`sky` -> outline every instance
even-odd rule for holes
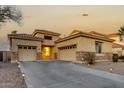
[[[0,32],[1,30],[0,37],[0,44],[4,44],[7,40],[7,34],[11,33],[11,31],[15,30],[19,31],[16,33],[23,33],[32,34],[35,29],[39,29],[52,31],[60,33],[63,35],[67,35],[66,36],[74,30],[81,30],[87,32],[94,31],[106,34],[114,33],[118,31],[119,27],[124,25],[124,14],[123,9],[124,11],[124,6],[115,5],[110,6],[92,5],[93,6],[89,5],[90,6],[84,5],[61,5],[56,6],[54,5],[43,5],[37,6],[39,5],[30,6],[32,5],[28,5],[26,6],[17,6],[20,10],[23,16],[22,24],[20,27],[17,23],[11,22],[6,23],[0,27]],[[88,16],[82,16],[82,14],[88,14]]]

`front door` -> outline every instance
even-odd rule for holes
[[[42,60],[53,60],[54,58],[54,47],[50,46],[42,46]]]

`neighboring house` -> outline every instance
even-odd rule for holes
[[[11,60],[11,53],[9,49],[9,43],[8,42],[4,43],[6,42],[2,43],[0,43],[0,62],[10,62]]]
[[[104,60],[105,61],[109,61],[107,60],[111,61],[112,57],[112,43],[114,40],[107,37],[106,35],[99,33],[93,31],[88,33],[77,30],[74,30],[69,36],[62,38],[56,41],[55,40],[58,55],[58,59],[60,60],[64,60],[77,62],[86,61],[84,60],[85,55],[89,52],[95,53],[96,57],[95,56],[96,61],[99,60],[97,61],[101,60],[100,61]]]
[[[19,61],[31,61],[48,60],[52,60],[56,59],[55,46],[54,41],[58,39],[60,34],[58,33],[53,32],[44,30],[38,30],[38,29],[34,31],[33,34],[19,34],[15,33],[13,34],[9,34],[8,37],[10,42],[11,58],[11,62],[13,63]]]
[[[113,43],[112,49],[113,47],[113,53],[117,53],[119,56],[124,55],[124,34],[120,35],[119,33],[112,33],[114,34],[109,34],[108,37],[115,40]]]
[[[52,31],[42,30],[37,29],[31,34],[21,34],[13,33],[8,35],[8,36],[10,43],[11,58],[11,62],[26,61],[31,61],[50,60],[63,60],[67,61],[80,62],[85,61],[84,58],[88,52],[91,52],[96,54],[95,59],[99,61],[107,61],[112,59],[112,43],[114,40],[107,37],[106,35],[99,33],[93,31],[88,33],[77,30],[72,31],[72,32],[69,36],[62,38],[58,37],[61,35],[59,33],[51,32]]]

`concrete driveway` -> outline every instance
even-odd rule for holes
[[[20,64],[22,73],[25,73],[25,77],[26,83],[28,87],[39,88],[109,88],[124,87],[124,76],[119,75],[115,74],[113,74],[106,72],[96,70],[84,67],[68,62],[48,62],[44,63],[40,62],[39,63],[33,62],[24,62]]]

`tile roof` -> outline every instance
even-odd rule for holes
[[[19,39],[27,40],[38,41],[42,41],[42,38],[36,37],[34,37],[30,34],[8,34],[9,39],[10,38]]]
[[[103,34],[100,35],[98,35],[98,33],[97,34],[93,34],[93,33],[87,33],[87,32],[83,32],[79,30],[74,30],[71,35],[68,36],[60,39],[56,41],[55,41],[55,43],[58,43],[63,41],[65,41],[70,39],[75,38],[80,36],[82,36],[82,37],[92,38],[92,39],[98,39],[98,40],[102,40],[103,41],[113,42],[115,40],[108,38],[107,36],[103,36]],[[75,34],[73,32],[75,32]],[[99,34],[100,34],[100,33]]]
[[[34,36],[38,33],[46,34],[51,35],[60,36],[62,34],[59,33],[46,30],[35,29],[35,30],[32,35]]]

